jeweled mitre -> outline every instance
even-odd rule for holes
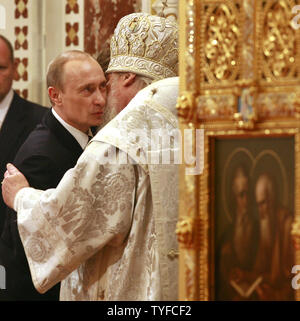
[[[178,75],[178,27],[176,23],[168,19],[162,17],[150,15],[145,13],[133,13],[122,18],[119,22],[116,28],[113,36],[111,40],[111,60],[107,72],[132,72],[158,80],[169,77],[173,77]]]

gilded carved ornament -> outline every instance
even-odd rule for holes
[[[207,65],[207,72],[206,76],[209,77],[209,81],[222,80],[231,79],[235,77],[235,71],[237,64],[237,60],[240,37],[240,32],[236,14],[234,14],[233,6],[229,7],[226,3],[222,3],[215,6],[210,6],[213,10],[212,12],[208,12],[209,17],[207,18],[206,31],[206,35],[204,47],[204,52]],[[210,75],[210,71],[213,76],[212,79]]]
[[[264,60],[264,76],[267,80],[271,80],[273,78],[279,78],[294,77],[293,73],[295,72],[296,64],[295,56],[296,54],[296,36],[295,31],[290,24],[286,22],[292,20],[292,9],[287,1],[277,1],[267,8],[262,22],[263,24],[263,30],[262,49]]]
[[[194,235],[194,231],[195,225],[193,219],[189,217],[186,217],[182,219],[177,223],[176,232],[176,233],[178,240],[178,242],[182,244],[183,246],[188,248],[189,247],[193,246]]]
[[[182,118],[185,122],[189,122],[195,120],[195,112],[194,114],[195,106],[195,95],[191,92],[183,92],[178,99],[176,107],[178,114],[178,116]]]
[[[257,122],[262,121],[269,117],[294,117],[299,118],[300,97],[297,91],[299,70],[299,55],[298,51],[299,35],[291,26],[289,22],[293,19],[292,7],[297,3],[293,0],[279,1],[256,1],[252,0],[216,1],[207,0],[200,4],[188,0],[185,8],[186,46],[184,66],[186,71],[185,90],[178,101],[178,113],[186,122],[193,121],[197,123],[212,120],[234,120],[237,129],[254,129]],[[241,113],[239,109],[247,91],[252,101],[252,105]],[[200,27],[196,27],[195,20],[201,12]],[[196,78],[197,74],[202,75],[199,82]],[[199,62],[198,56],[202,58]]]

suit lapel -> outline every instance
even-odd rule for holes
[[[49,111],[46,115],[44,122],[45,126],[49,128],[50,130],[64,146],[65,148],[69,150],[73,153],[76,153],[78,158],[81,154],[82,154],[83,150],[80,145],[71,133],[56,119],[51,110],[49,110]]]

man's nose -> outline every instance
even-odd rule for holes
[[[104,107],[106,104],[106,92],[103,93],[99,88],[96,92],[95,96],[94,103],[100,105],[102,107]]]

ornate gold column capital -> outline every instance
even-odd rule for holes
[[[182,118],[186,122],[191,122],[189,121],[195,120],[195,97],[196,97],[195,93],[188,91],[183,91],[181,95],[179,96],[176,107],[178,112],[178,116]]]

